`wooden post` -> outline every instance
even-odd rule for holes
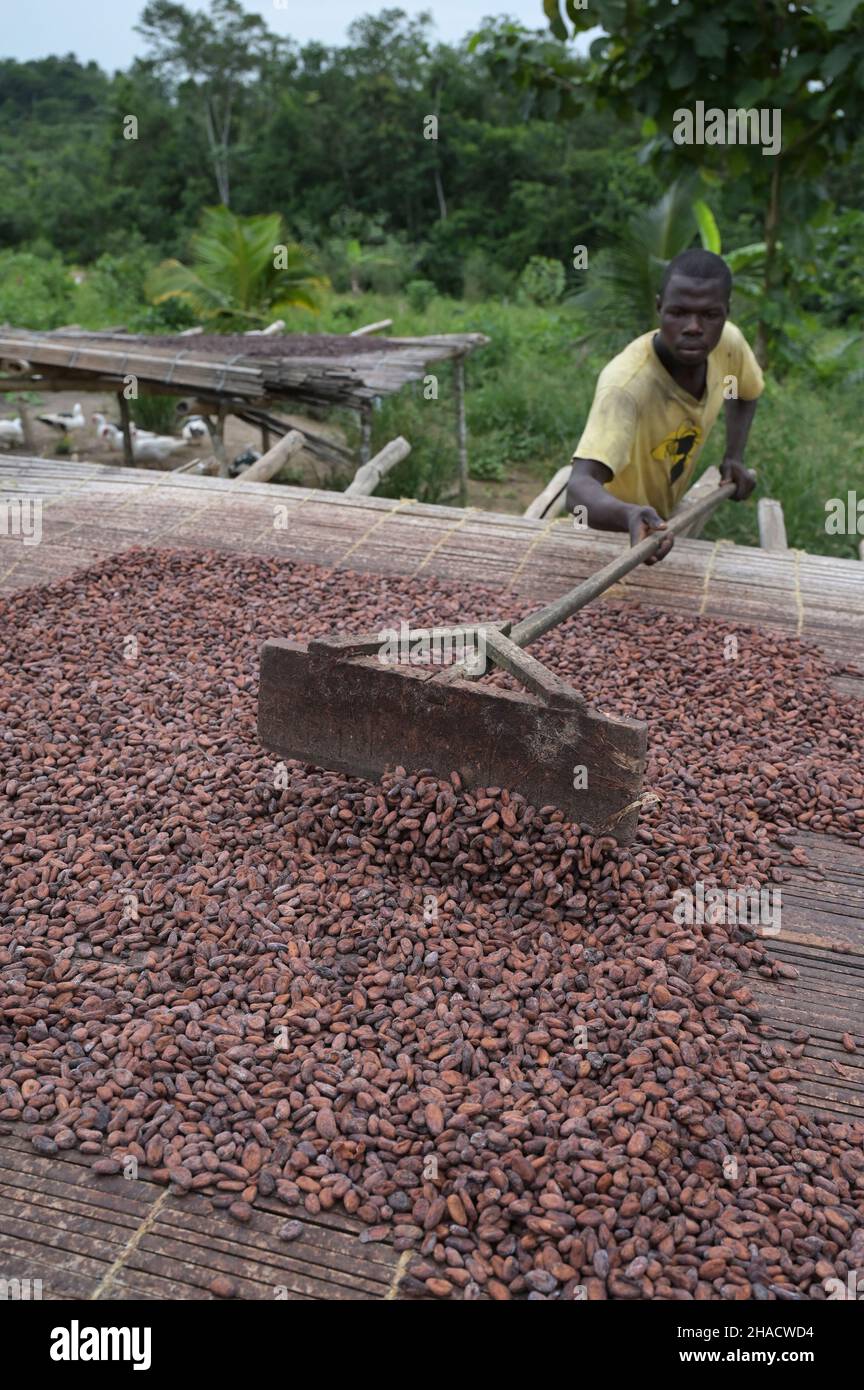
[[[772,551],[786,551],[788,546],[784,515],[781,503],[777,500],[763,497],[758,500],[757,513],[760,542],[760,548]]]
[[[17,402],[25,446],[29,456],[36,456],[36,446],[29,406],[24,398],[20,397]]]
[[[262,425],[261,430],[262,453],[266,454],[271,449],[271,436],[270,431],[266,425]]]
[[[567,485],[572,471],[572,465],[568,463],[559,469],[544,489],[529,505],[523,515],[527,518],[550,518],[565,510]]]
[[[359,468],[354,478],[345,491],[346,496],[371,495],[385,474],[406,457],[411,451],[411,447],[407,440],[400,436],[390,442],[370,461]]]
[[[348,336],[366,336],[376,333],[392,326],[393,319],[385,319],[361,327],[352,331]]]
[[[207,426],[210,437],[212,450],[218,464],[217,477],[229,477],[228,461],[222,437],[224,425],[222,417],[222,406],[219,410],[219,416],[215,425],[210,414],[203,417]]]
[[[468,471],[467,434],[465,410],[465,385],[464,356],[460,355],[453,360],[453,380],[457,433],[458,467],[459,492],[460,506],[466,507],[468,498]]]
[[[371,449],[372,417],[371,406],[365,402],[360,408],[360,419],[361,435],[359,456],[361,466],[366,464],[370,460]]]
[[[120,415],[124,446],[124,464],[130,467],[134,466],[134,456],[132,444],[131,420],[128,400],[122,390],[117,393],[117,397]]]
[[[306,440],[301,432],[292,430],[280,438],[274,446],[240,475],[240,482],[267,482],[280,471],[289,458],[303,448]]]
[[[715,465],[711,465],[687,491],[681,499],[673,512],[673,517],[680,518],[699,502],[712,495],[720,484],[721,478],[719,470]],[[679,537],[695,539],[699,538],[708,518],[704,516],[688,525],[682,525],[678,532]]]

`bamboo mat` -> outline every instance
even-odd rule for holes
[[[429,574],[459,581],[480,581],[502,592],[549,602],[620,553],[624,540],[605,533],[575,530],[569,517],[550,522],[503,514],[371,497],[347,498],[344,494],[88,463],[9,456],[0,459],[0,501],[22,496],[42,500],[42,542],[29,546],[19,537],[0,534],[0,594],[55,580],[130,546],[189,547],[266,554],[364,573]],[[830,659],[864,665],[864,564],[796,551],[776,553],[726,543],[679,539],[672,556],[656,567],[639,569],[611,590],[609,597],[799,634],[817,643]]]

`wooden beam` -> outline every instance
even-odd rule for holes
[[[278,473],[290,457],[302,449],[305,442],[304,436],[298,431],[292,431],[285,435],[266,453],[241,474],[243,482],[268,482]]]
[[[36,447],[31,414],[27,402],[22,397],[17,403],[25,445],[28,454],[36,454]]]
[[[682,517],[689,510],[715,492],[721,481],[721,476],[718,468],[712,464],[686,492],[673,512],[673,516]],[[678,536],[694,539],[700,537],[708,516],[703,517],[677,530]]]
[[[222,477],[228,477],[228,462],[223,443],[218,430],[218,425],[214,421],[210,413],[202,415],[209,433],[212,451],[217,464],[216,475]]]
[[[523,514],[527,518],[540,519],[554,516],[564,511],[566,507],[566,490],[573,464],[569,463],[560,468],[540,494],[535,497]]]
[[[315,461],[320,460],[327,465],[332,473],[345,473],[354,463],[354,456],[346,447],[333,440],[304,428],[300,432],[304,435],[306,449]],[[232,413],[241,420],[279,437],[291,431],[294,426],[264,408],[253,407],[245,402],[234,405]]]
[[[134,466],[134,454],[132,444],[131,420],[128,400],[123,390],[117,392],[117,398],[119,407],[123,440],[124,461],[127,466]]]
[[[758,500],[757,512],[760,543],[762,549],[773,551],[788,551],[788,544],[782,504],[774,499],[763,497]]]
[[[381,331],[392,326],[393,320],[389,318],[365,325],[351,332],[348,336],[355,337],[366,336]]]
[[[248,330],[243,336],[274,336],[282,332],[285,327],[285,321],[282,319],[278,319],[262,330]]]
[[[360,407],[360,424],[361,430],[360,449],[359,453],[361,466],[369,462],[371,451],[371,436],[372,430],[371,407],[367,402]]]
[[[461,506],[466,507],[468,499],[468,475],[467,430],[465,408],[465,381],[464,354],[453,359],[453,380],[457,435],[459,497]]]
[[[359,468],[353,480],[345,490],[345,495],[351,496],[368,495],[372,494],[384,476],[411,452],[411,445],[401,436],[390,442],[371,460]]]

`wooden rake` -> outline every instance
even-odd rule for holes
[[[420,668],[381,659],[383,635],[330,636],[301,643],[279,639],[267,641],[261,652],[258,731],[262,745],[279,756],[373,780],[396,765],[445,777],[456,771],[465,787],[507,787],[537,805],[556,805],[571,818],[626,845],[633,836],[638,821],[647,748],[647,726],[644,722],[605,715],[590,707],[578,692],[523,649],[581,609],[656,552],[665,537],[704,519],[736,490],[731,481],[669,520],[667,528],[644,539],[557,600],[522,620],[471,624],[458,629],[499,668],[513,676],[523,688],[516,691],[484,686],[466,664]]]

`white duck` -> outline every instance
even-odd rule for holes
[[[10,445],[17,444],[25,444],[24,435],[20,417],[12,419],[0,419],[0,442]]]
[[[72,412],[60,412],[38,416],[39,421],[59,431],[65,435],[68,431],[84,428],[86,421],[80,403],[76,403]]]
[[[122,444],[122,427],[116,422],[110,422],[102,413],[94,412],[90,417],[97,430],[97,436],[101,437],[112,438],[111,431],[119,432]],[[143,430],[133,424],[133,429],[142,439],[155,437],[154,432]],[[106,427],[108,427],[108,432],[106,435]]]
[[[144,461],[161,461],[176,451],[185,447],[186,441],[172,437],[140,432],[133,424],[132,429],[132,448],[134,458]]]
[[[196,416],[190,416],[185,423],[181,432],[183,439],[188,442],[192,442],[209,437],[209,431],[206,423],[200,415]]]
[[[153,434],[146,434],[138,430],[137,426],[133,423],[130,429],[133,458],[142,462],[161,461],[172,453],[184,447],[184,441],[171,436],[161,436]],[[108,423],[100,430],[101,437],[108,439],[112,446],[119,450],[123,450],[123,432],[115,426]]]

